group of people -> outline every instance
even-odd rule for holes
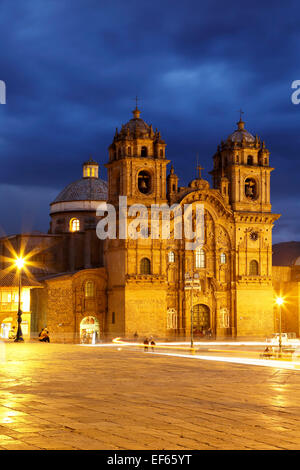
[[[148,351],[149,345],[150,344],[152,352],[154,352],[154,348],[156,344],[153,338],[154,337],[147,338],[147,336],[144,340],[144,351]]]

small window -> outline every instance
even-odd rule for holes
[[[131,148],[129,145],[128,150],[127,154],[128,152],[128,156],[131,156]]]
[[[163,157],[164,155],[163,149],[160,149],[160,157]]]
[[[143,157],[147,157],[148,153],[148,150],[146,146],[142,146],[141,149],[141,156]]]
[[[147,275],[151,274],[151,263],[149,259],[147,258],[143,258],[140,263],[140,273],[143,275]]]
[[[221,253],[220,258],[220,263],[222,264],[226,264],[226,255],[225,253]]]
[[[259,274],[259,265],[257,261],[256,260],[252,260],[250,263],[249,272],[250,275],[254,276]]]
[[[205,253],[203,249],[197,249],[195,253],[195,262],[196,268],[205,268],[206,261],[205,258]]]
[[[85,284],[85,297],[88,298],[94,297],[94,282],[92,281],[87,281]]]
[[[75,218],[74,218],[70,220],[70,230],[71,232],[75,232],[80,230],[80,223],[79,219]]]
[[[174,263],[175,261],[175,253],[172,251],[171,250],[168,254],[168,259],[169,263]]]
[[[112,324],[115,324],[115,312],[112,312]]]
[[[253,165],[253,156],[249,155],[247,159],[247,164],[249,165]]]

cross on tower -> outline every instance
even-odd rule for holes
[[[198,179],[202,179],[201,171],[205,169],[200,165],[197,165],[198,177]]]
[[[136,109],[138,109],[138,96],[135,97],[136,105]]]
[[[240,121],[242,121],[242,114],[244,114],[244,111],[243,113],[242,109],[239,110],[240,116]]]

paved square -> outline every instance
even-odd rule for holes
[[[300,393],[300,372],[266,367],[260,367],[165,356],[154,353],[109,347],[84,347],[76,345],[30,343],[24,344],[9,343],[5,345],[5,359],[0,365],[0,449],[136,449],[160,450],[225,449],[300,449],[299,403]]]

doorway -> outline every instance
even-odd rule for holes
[[[193,306],[193,330],[195,335],[199,335],[200,336],[204,335],[207,330],[211,327],[210,320],[210,310],[208,306],[204,304],[198,304]]]
[[[99,342],[100,336],[100,329],[99,322],[97,318],[93,316],[86,316],[88,317],[84,317],[80,324],[80,342],[84,344],[95,344]]]

